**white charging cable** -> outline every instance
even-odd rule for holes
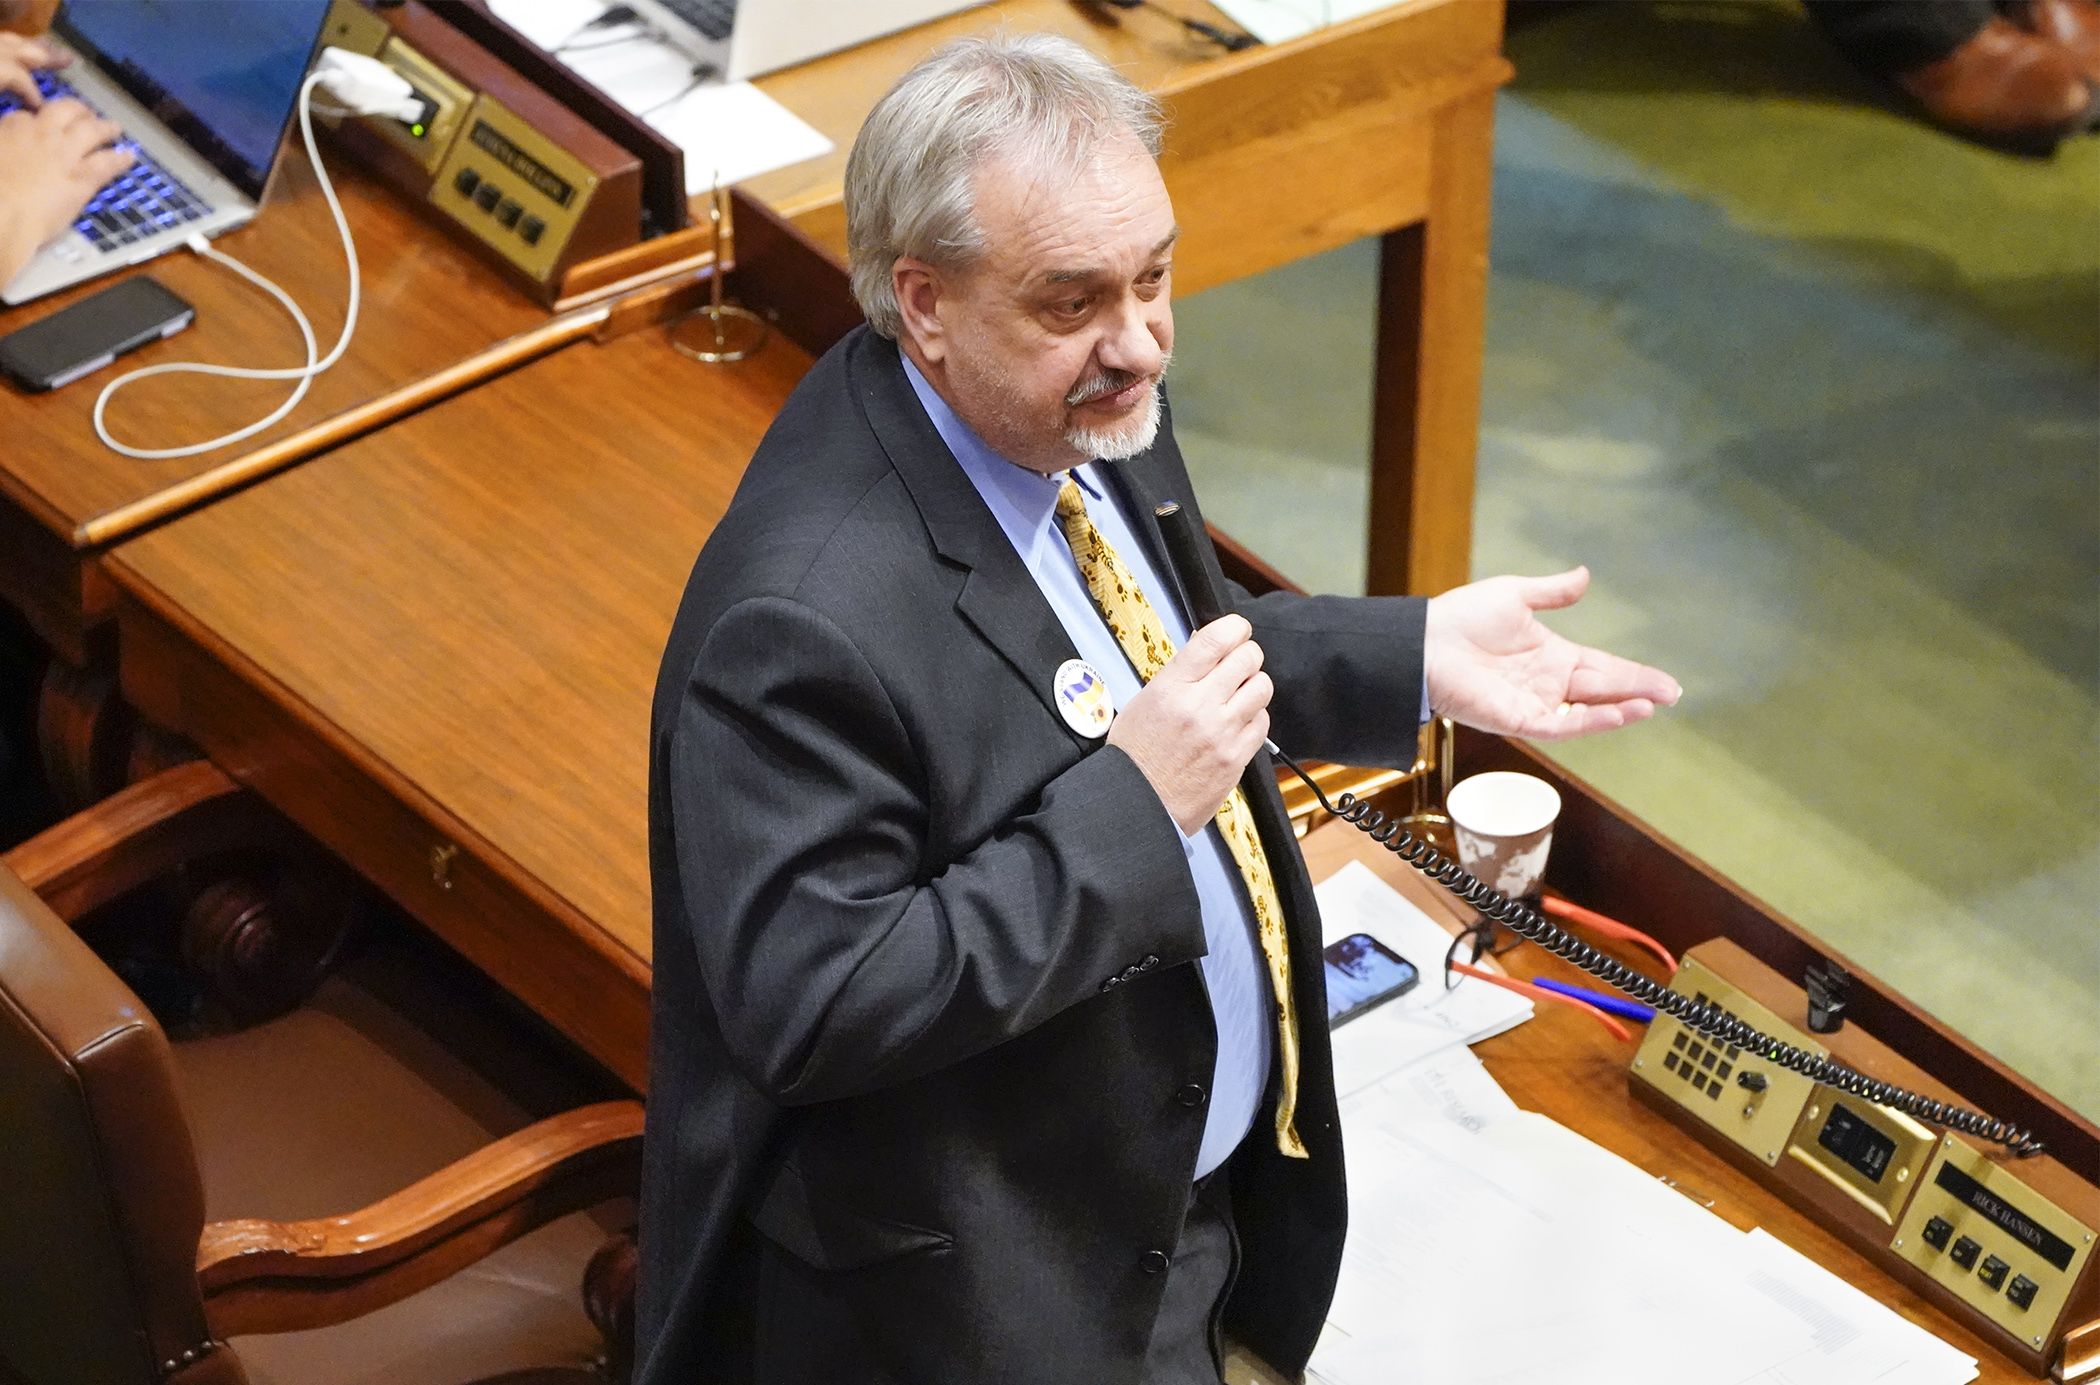
[[[422,113],[407,81],[377,60],[331,47],[303,82],[297,98],[304,145],[342,240],[348,271],[348,292],[344,323],[338,341],[325,358],[317,358],[317,343],[311,324],[296,302],[274,282],[212,246],[202,234],[191,234],[185,243],[193,253],[221,264],[274,296],[297,323],[306,347],[306,365],[279,369],[247,368],[192,362],[163,363],[130,371],[107,384],[96,401],[92,418],[98,438],[116,453],[139,459],[160,459],[190,456],[218,449],[251,436],[281,420],[305,397],[315,377],[339,361],[354,333],[361,297],[360,269],[352,235],[317,148],[312,125],[312,92],[324,84],[352,115],[385,115],[411,121]],[[295,390],[275,411],[248,426],[202,443],[163,449],[138,448],[115,440],[105,425],[105,409],[119,388],[145,377],[171,373],[193,373],[245,379],[298,380]]]

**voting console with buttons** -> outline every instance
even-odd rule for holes
[[[1730,1045],[1718,1046],[1666,1015],[1656,1016],[1628,1072],[1633,1092],[1862,1251],[1894,1276],[1966,1321],[2037,1376],[2059,1372],[2063,1338],[2100,1316],[2100,1279],[2094,1255],[2095,1228],[2100,1225],[2100,1187],[2046,1155],[2027,1159],[1961,1135],[1938,1132],[1895,1110],[1839,1091]],[[1718,938],[1688,951],[1671,988],[1717,1006],[1763,1032],[1879,1079],[1950,1101],[1960,1097],[1852,1023],[1820,1038],[1806,1031],[1807,995],[1731,942]]]
[[[382,117],[342,119],[334,128],[337,140],[392,187],[414,199],[450,229],[544,300],[553,302],[568,267],[635,245],[640,238],[641,162],[425,5],[412,2],[369,7],[360,0],[336,0],[325,25],[324,42],[379,59],[408,81],[423,109],[422,119],[405,122]]]

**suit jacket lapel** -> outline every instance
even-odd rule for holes
[[[866,332],[849,360],[854,386],[871,427],[913,499],[941,556],[967,570],[955,607],[1017,671],[1048,712],[1065,726],[1054,699],[1053,679],[1060,664],[1078,656],[1070,638],[984,502],[927,417],[905,375],[895,343]]]

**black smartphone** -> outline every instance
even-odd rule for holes
[[[1413,989],[1420,979],[1416,967],[1368,934],[1358,932],[1323,948],[1324,966],[1330,1027],[1337,1026]]]
[[[67,384],[113,362],[119,356],[155,340],[169,337],[189,326],[195,317],[194,307],[148,276],[131,277],[0,338],[0,371],[26,392],[43,392]]]

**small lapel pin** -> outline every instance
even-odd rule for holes
[[[1103,678],[1090,664],[1078,659],[1070,659],[1060,665],[1055,676],[1054,689],[1056,703],[1065,723],[1076,733],[1091,740],[1105,735],[1114,719],[1115,711],[1111,694]]]

